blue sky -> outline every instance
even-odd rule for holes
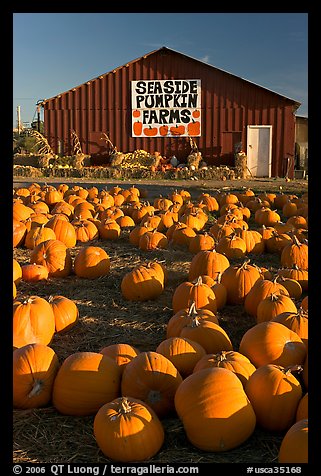
[[[205,62],[293,99],[301,102],[297,115],[308,116],[308,13],[13,13],[13,124],[16,125],[16,108],[20,104],[22,121],[29,122],[35,118],[37,100],[51,97],[72,88],[154,50],[166,46]]]

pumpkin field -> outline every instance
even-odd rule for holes
[[[307,463],[308,407],[308,190],[305,181],[243,181],[135,183],[114,181],[89,183],[70,181],[35,182],[26,179],[14,183],[13,202],[13,462],[18,463],[95,463],[148,461],[154,463]]]

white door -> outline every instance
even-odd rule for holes
[[[249,125],[247,128],[247,166],[253,177],[271,177],[272,149],[272,125]]]

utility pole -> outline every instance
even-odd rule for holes
[[[17,128],[19,136],[21,131],[22,131],[21,116],[21,109],[19,105],[17,107]]]

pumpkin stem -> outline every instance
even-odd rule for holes
[[[203,284],[202,278],[201,274],[200,277],[199,275],[195,283],[195,286],[199,286]]]
[[[119,408],[119,412],[120,414],[124,414],[129,413],[132,409],[130,405],[127,397],[122,397],[120,401]]]
[[[33,398],[31,397],[37,396],[41,393],[43,386],[44,382],[41,380],[36,379],[34,382],[32,389],[29,393],[28,396],[28,398]]]
[[[292,366],[289,366],[283,369],[283,371],[286,375],[287,374],[295,372],[301,373],[303,370],[303,366],[301,365],[296,364]]]
[[[193,301],[192,302],[189,309],[188,314],[188,316],[193,318],[193,317],[197,316],[196,303],[197,302]]]
[[[220,363],[227,360],[226,353],[226,351],[219,351],[221,352],[217,353],[215,357],[216,357],[216,360],[219,364]]]

